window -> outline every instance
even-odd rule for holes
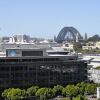
[[[43,51],[22,51],[22,56],[43,56]]]

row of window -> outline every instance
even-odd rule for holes
[[[60,59],[58,58],[41,58],[37,59],[0,59],[0,62],[32,62],[45,61],[60,61]]]

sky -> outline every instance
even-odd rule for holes
[[[0,0],[0,37],[5,36],[12,36],[16,34],[26,34],[32,36],[30,37],[35,37],[50,38],[48,39],[55,37],[53,36],[57,36],[60,30],[64,27],[68,26],[72,26],[76,28],[81,34],[83,37],[86,32],[89,35],[87,36],[91,36],[95,34],[100,34],[100,0]]]

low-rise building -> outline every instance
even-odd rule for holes
[[[67,51],[74,51],[73,44],[74,43],[69,43],[71,42],[67,43],[63,43],[62,45],[62,48]]]
[[[100,64],[100,55],[98,55],[100,54],[96,55],[90,54],[92,55],[84,55],[82,60],[87,61],[88,65],[87,64],[88,78],[89,80],[94,82],[95,83],[100,83],[100,66],[99,68]]]
[[[85,46],[82,46],[82,49],[85,50],[89,50],[96,49],[95,43],[93,42],[88,42],[88,44],[87,42]]]
[[[100,49],[100,42],[99,41],[97,42],[90,42],[86,43],[86,46],[82,46],[82,49],[85,50],[91,50]]]
[[[96,42],[96,49],[100,49],[100,42]]]

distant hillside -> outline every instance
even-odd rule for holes
[[[97,34],[93,36],[89,38],[88,37],[88,41],[100,41],[100,36]]]

